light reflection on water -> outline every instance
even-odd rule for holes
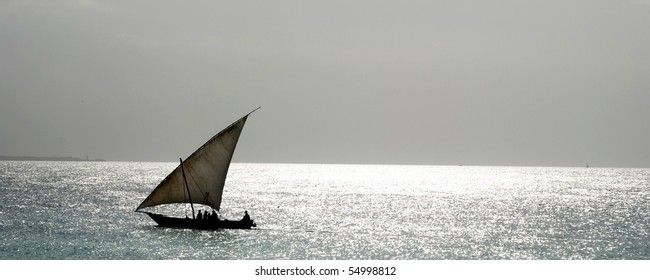
[[[8,162],[0,162],[0,232],[3,237],[0,259],[650,259],[650,169],[634,169],[436,166],[232,164],[220,214],[227,218],[238,219],[247,209],[259,226],[252,230],[201,231],[159,228],[145,215],[133,212],[135,208],[177,163],[63,162]]]

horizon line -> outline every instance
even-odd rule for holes
[[[398,166],[431,166],[486,167],[547,167],[570,168],[620,168],[643,169],[649,169],[650,167],[628,166],[604,166],[587,164],[583,166],[573,165],[541,165],[503,164],[476,164],[434,163],[397,163],[359,162],[337,162],[339,163],[329,162],[279,161],[268,162],[254,161],[243,162],[245,161],[232,161],[232,163],[243,164],[279,164],[296,165],[300,164],[311,165],[375,165]],[[82,158],[69,156],[14,156],[0,155],[0,161],[71,161],[94,162],[134,162],[171,163],[175,163],[175,161],[155,160],[114,160]]]

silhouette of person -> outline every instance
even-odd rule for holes
[[[197,219],[199,220],[203,218],[203,214],[202,214],[201,210],[199,210],[197,215],[196,218]]]
[[[209,220],[210,218],[210,213],[207,211],[206,211],[203,217],[204,220]]]
[[[245,221],[250,221],[250,217],[247,211],[246,210],[244,216],[242,220]]]
[[[213,210],[211,215],[210,217],[215,220],[219,220],[217,213],[216,214],[215,210]]]

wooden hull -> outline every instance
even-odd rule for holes
[[[204,229],[208,230],[221,229],[249,229],[256,226],[253,220],[246,221],[242,220],[238,221],[222,220],[201,220],[186,218],[182,218],[170,217],[159,214],[144,212],[148,215],[161,227],[183,228],[194,229]]]

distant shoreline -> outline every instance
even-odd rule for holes
[[[106,161],[102,159],[85,159],[73,157],[46,157],[24,156],[0,156],[0,161],[87,161],[102,162]]]

